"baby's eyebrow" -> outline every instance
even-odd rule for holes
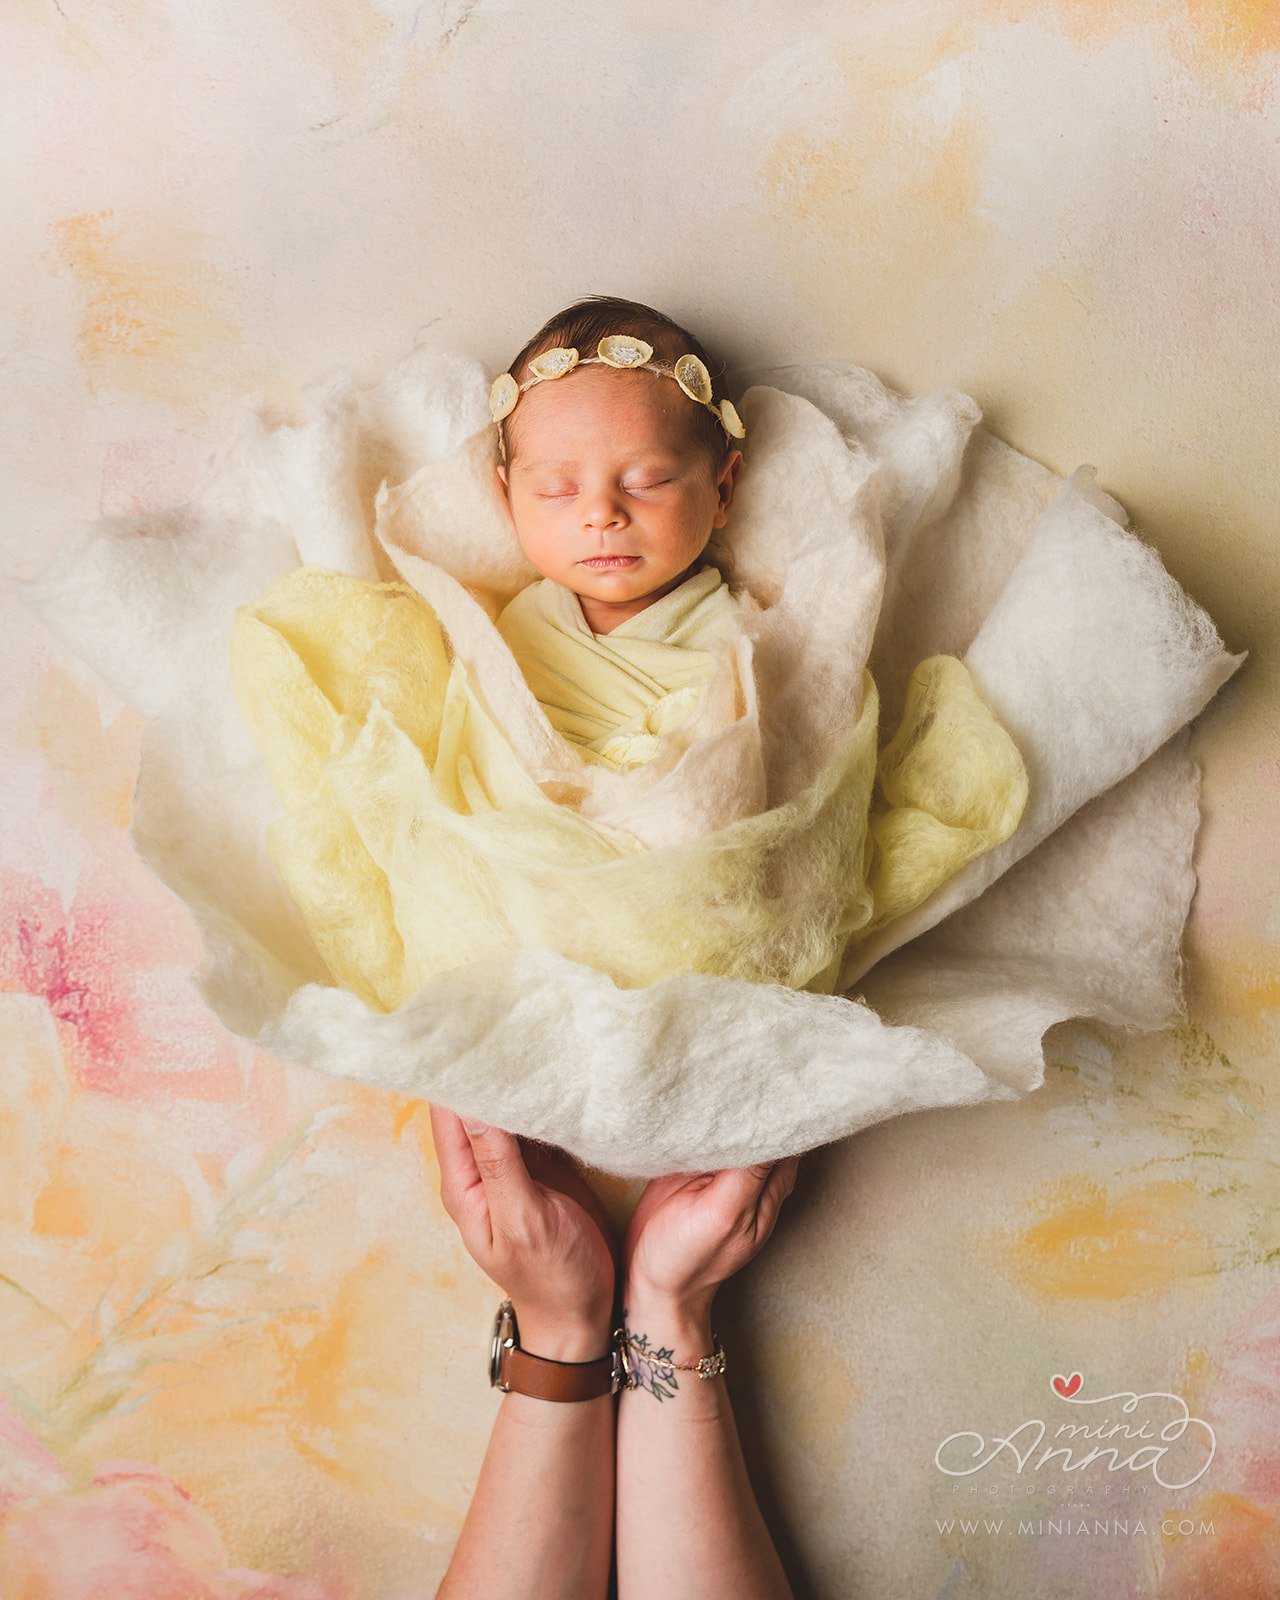
[[[660,460],[676,462],[682,458],[679,452],[662,449],[640,452],[629,459],[628,464],[634,464],[641,461]],[[579,463],[573,460],[547,460],[529,463],[516,463],[530,471],[557,468],[575,468]]]

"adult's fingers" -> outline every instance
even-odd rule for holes
[[[473,1209],[476,1202],[482,1198],[489,1213],[500,1218],[512,1214],[520,1204],[538,1201],[538,1193],[526,1167],[518,1137],[501,1129],[478,1123],[470,1124],[450,1109],[432,1104],[430,1112],[440,1178],[442,1206],[454,1220]]]
[[[765,1161],[742,1168],[725,1168],[715,1175],[712,1186],[726,1203],[734,1203],[746,1210],[754,1211],[762,1194],[771,1181],[776,1185],[780,1181],[777,1175],[787,1164],[781,1161]]]
[[[800,1157],[794,1156],[774,1161],[757,1163],[745,1168],[723,1170],[717,1174],[713,1184],[720,1206],[733,1217],[734,1230],[763,1242],[771,1231],[783,1201],[794,1187]]]
[[[761,1195],[760,1209],[771,1208],[775,1212],[794,1189],[798,1174],[799,1156],[793,1156],[775,1163],[763,1187]]]
[[[450,1217],[456,1219],[466,1191],[480,1180],[472,1153],[470,1140],[460,1117],[450,1109],[431,1103],[429,1107],[434,1147],[440,1179],[440,1197],[442,1206]]]
[[[800,1155],[794,1155],[778,1162],[775,1166],[775,1172],[784,1197],[792,1192],[796,1183],[801,1159]]]
[[[464,1124],[473,1159],[484,1188],[490,1217],[495,1226],[504,1229],[518,1219],[521,1213],[538,1207],[542,1199],[526,1166],[518,1136],[488,1125],[473,1131]]]

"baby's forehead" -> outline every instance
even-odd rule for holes
[[[549,455],[569,457],[577,451],[596,453],[606,447],[682,456],[697,446],[697,436],[691,425],[693,404],[663,378],[649,373],[650,383],[643,383],[641,373],[620,373],[606,368],[602,374],[572,372],[561,378],[538,382],[525,392],[510,419],[520,439],[520,454],[541,460]],[[672,388],[671,396],[659,391],[658,385]]]

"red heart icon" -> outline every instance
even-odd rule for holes
[[[1052,1379],[1052,1387],[1059,1396],[1068,1399],[1072,1398],[1080,1389],[1083,1381],[1082,1376],[1079,1372],[1074,1372],[1069,1379],[1059,1375],[1054,1375]]]

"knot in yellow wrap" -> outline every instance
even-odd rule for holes
[[[426,601],[405,583],[374,583],[307,566],[282,575],[259,601],[238,609],[230,643],[237,701],[261,749],[285,811],[268,829],[268,850],[335,982],[384,1012],[403,1005],[434,975],[511,947],[539,945],[609,974],[620,987],[638,987],[684,971],[831,993],[848,946],[921,902],[965,863],[1011,836],[1027,802],[1029,778],[1021,756],[956,656],[929,656],[912,675],[900,726],[882,750],[877,745],[879,694],[867,671],[859,715],[812,782],[790,800],[680,844],[650,850],[634,836],[549,797],[523,767]],[[699,572],[606,636],[592,633],[572,592],[544,579],[515,595],[497,624],[550,723],[583,757],[621,768],[643,766],[694,710],[711,668],[710,646],[737,627],[735,600],[713,567]]]

